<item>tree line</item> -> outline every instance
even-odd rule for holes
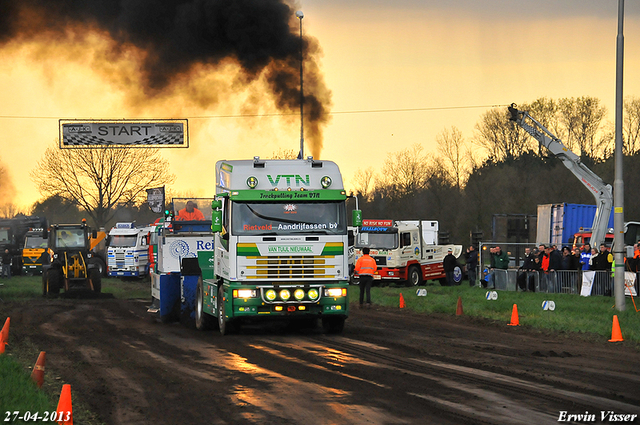
[[[456,127],[446,128],[436,136],[436,154],[427,153],[422,144],[416,144],[406,149],[389,154],[381,170],[377,172],[371,167],[357,170],[352,183],[365,218],[379,218],[439,220],[441,231],[449,233],[451,243],[468,244],[471,240],[471,232],[482,232],[485,240],[491,239],[493,214],[520,214],[535,215],[539,204],[562,203],[595,204],[594,198],[562,163],[515,123],[509,120],[510,116],[506,107],[490,109],[481,116],[474,128],[474,135],[467,140]],[[596,97],[579,97],[558,99],[540,98],[529,104],[518,105],[518,109],[527,111],[579,156],[583,163],[606,182],[612,184],[614,177],[614,124],[606,121],[607,110]],[[625,221],[640,220],[640,201],[634,195],[640,176],[640,99],[631,97],[624,102],[623,142],[625,195]]]
[[[467,140],[455,126],[443,129],[436,137],[436,154],[430,154],[421,143],[390,154],[379,173],[372,168],[358,169],[351,183],[365,218],[422,219],[439,221],[441,230],[449,233],[451,242],[467,244],[472,232],[482,232],[486,236],[490,235],[493,214],[537,214],[537,205],[560,202],[594,204],[592,196],[570,172],[522,129],[509,119],[507,107],[489,109],[476,123],[473,136]],[[77,222],[86,217],[96,227],[109,227],[117,221],[151,222],[157,217],[146,204],[146,188],[168,186],[167,199],[172,198],[170,185],[176,179],[157,149],[96,148],[88,149],[60,149],[53,145],[47,149],[30,176],[43,198],[31,207],[28,214],[44,216],[51,222]],[[596,97],[558,99],[540,98],[529,104],[518,105],[519,109],[526,110],[580,156],[582,162],[606,182],[612,183],[614,175],[614,126],[605,120],[607,110]],[[627,98],[624,105],[623,149],[625,157],[625,220],[640,219],[640,202],[632,195],[640,176],[640,98]],[[294,159],[298,152],[282,149],[273,153],[273,158]],[[0,211],[5,217],[14,216],[15,208],[6,204]]]

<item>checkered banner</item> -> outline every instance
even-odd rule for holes
[[[151,120],[137,121],[122,120],[81,122],[83,121],[60,120],[60,148],[100,147],[108,146],[119,147],[188,147],[188,120]]]

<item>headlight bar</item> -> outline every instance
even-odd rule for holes
[[[259,290],[262,301],[267,304],[289,304],[293,303],[297,304],[314,303],[318,301],[325,292],[324,286],[320,285],[298,286],[300,285],[280,285],[276,286],[258,286],[256,290]],[[285,294],[284,298],[281,294]],[[287,292],[289,296],[287,297]]]

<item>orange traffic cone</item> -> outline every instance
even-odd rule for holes
[[[617,315],[614,315],[613,317],[612,332],[612,336],[609,342],[620,342],[624,341],[621,334],[621,331]]]
[[[511,322],[507,325],[512,326],[519,326],[519,320],[517,308],[517,304],[514,304],[513,307],[512,311]]]
[[[401,294],[400,292],[399,299],[399,308],[405,308],[405,303],[402,292]]]
[[[461,297],[459,297],[457,303],[456,315],[463,315],[463,309]]]
[[[5,351],[5,346],[6,346],[8,342],[9,334],[10,318],[8,317],[5,322],[4,326],[0,332],[0,354],[4,353]]]
[[[61,393],[59,402],[56,411],[56,417],[58,420],[58,424],[66,424],[73,425],[72,413],[71,390],[69,384],[64,384]]]
[[[40,353],[31,375],[31,379],[37,384],[38,388],[42,387],[44,381],[45,363],[46,353],[43,351]]]

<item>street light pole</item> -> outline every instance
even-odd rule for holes
[[[616,60],[616,102],[615,125],[615,169],[614,192],[614,258],[615,264],[614,273],[614,284],[615,306],[618,311],[625,311],[625,287],[624,236],[624,212],[623,208],[624,202],[623,161],[623,151],[622,147],[623,143],[622,131],[623,121],[623,68],[624,46],[623,28],[624,14],[624,0],[618,0],[618,26]]]
[[[304,99],[303,84],[303,49],[302,26],[302,20],[304,16],[303,11],[297,11],[295,15],[299,18],[300,24],[300,118],[301,122],[300,133],[300,151],[297,159],[304,159],[304,136],[303,119],[304,115],[303,108]]]

